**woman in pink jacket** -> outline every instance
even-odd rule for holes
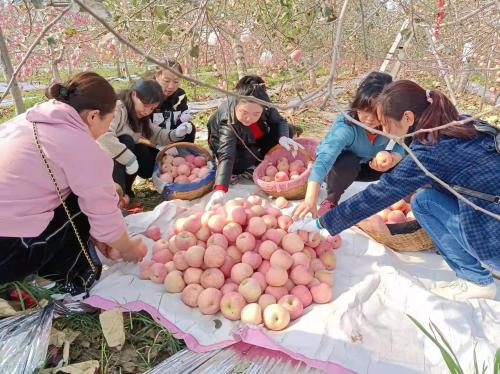
[[[116,95],[111,85],[103,78],[95,73],[85,72],[75,76],[65,84],[54,84],[47,91],[48,102],[38,104],[25,113],[18,116],[0,126],[0,283],[21,279],[33,273],[69,283],[73,280],[76,287],[86,287],[99,275],[101,266],[94,249],[93,243],[107,256],[111,250],[125,260],[136,262],[142,260],[147,250],[142,240],[129,238],[123,217],[118,206],[118,198],[112,176],[113,162],[94,140],[108,130],[115,109]],[[68,207],[70,220],[64,206]]]

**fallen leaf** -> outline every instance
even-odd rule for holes
[[[116,347],[119,351],[125,343],[125,334],[124,325],[123,314],[121,310],[117,308],[109,311],[106,311],[100,314],[99,318],[102,329],[103,334],[109,347]]]
[[[69,362],[69,355],[71,343],[79,336],[80,332],[69,329],[65,329],[61,331],[54,328],[52,328],[49,343],[49,345],[53,345],[58,348],[63,347],[62,361],[64,365]]]
[[[100,369],[99,368],[99,361],[95,360],[90,360],[92,361],[88,361],[70,365],[57,369],[57,372],[61,372],[71,374],[95,374],[96,370]]]
[[[52,328],[49,343],[49,345],[53,345],[59,348],[63,346],[66,341],[70,344],[77,338],[80,333],[81,332],[75,331],[70,329],[58,330],[56,328]]]

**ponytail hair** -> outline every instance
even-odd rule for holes
[[[405,111],[411,111],[415,117],[414,125],[410,128],[411,132],[423,129],[431,129],[451,122],[460,120],[458,110],[444,94],[437,90],[427,91],[416,83],[408,80],[399,80],[388,85],[379,97],[378,101],[382,117],[388,117],[398,121],[401,120]],[[471,122],[464,124],[451,126],[444,129],[415,135],[414,138],[423,143],[432,144],[436,143],[441,135],[458,138],[467,139],[471,139],[476,135],[476,131]]]
[[[85,110],[99,110],[102,116],[113,112],[116,105],[116,95],[114,90],[110,83],[104,78],[93,72],[83,72],[71,77],[66,83],[55,83],[49,86],[45,91],[45,96],[49,99],[54,99],[69,105],[75,109],[79,113]]]

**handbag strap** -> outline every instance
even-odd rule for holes
[[[72,218],[69,210],[63,198],[61,191],[53,173],[49,165],[48,160],[43,150],[40,142],[38,130],[35,122],[33,122],[33,131],[35,143],[45,166],[55,187],[56,192],[59,198],[65,212],[72,227],[74,232],[82,251],[92,270],[92,273],[97,274],[97,269],[90,256],[83,242],[75,224]],[[83,283],[87,284],[92,276]]]

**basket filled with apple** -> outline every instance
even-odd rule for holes
[[[214,315],[220,312],[222,316],[232,321],[240,320],[244,323],[262,325],[271,330],[283,330],[292,321],[300,317],[310,305],[329,303],[332,299],[332,289],[334,281],[333,270],[336,264],[335,249],[341,245],[341,236],[322,237],[319,233],[310,234],[304,231],[293,233],[287,231],[292,222],[291,217],[282,214],[280,209],[270,205],[258,196],[251,196],[246,199],[238,198],[214,207],[209,211],[177,219],[169,233],[162,239],[159,228],[151,226],[146,234],[155,241],[151,260],[140,263],[140,277],[164,285],[166,293],[180,294],[180,300],[189,307],[196,308],[204,315]]]
[[[274,197],[283,197],[289,200],[299,200],[305,197],[307,186],[307,180],[309,176],[312,165],[313,157],[306,149],[299,149],[295,157],[287,150],[280,145],[277,145],[269,150],[264,159],[255,169],[253,175],[254,183],[263,191],[267,194]]]
[[[374,215],[358,223],[357,226],[359,228],[376,241],[394,250],[402,252],[413,252],[429,250],[435,248],[432,240],[415,218],[411,208],[411,204],[407,202],[408,198],[399,201],[386,208]]]
[[[216,171],[216,165],[211,154],[204,148],[192,143],[186,142],[179,142],[166,146],[158,153],[152,179],[156,189],[167,200],[179,199],[186,200],[192,200],[201,197],[212,190],[215,179]]]

